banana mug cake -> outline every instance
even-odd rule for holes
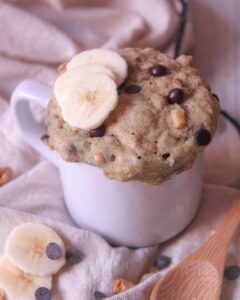
[[[53,96],[48,106],[48,143],[50,147],[58,152],[64,160],[71,162],[82,162],[102,168],[108,178],[123,181],[135,180],[157,185],[177,174],[190,168],[201,150],[209,144],[216,130],[219,111],[219,105],[218,100],[196,70],[192,65],[192,57],[182,55],[175,60],[154,49],[125,48],[116,52],[103,49],[95,49],[81,52],[61,67],[61,73],[56,80],[54,85]]]

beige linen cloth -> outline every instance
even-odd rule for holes
[[[172,258],[171,268],[197,248],[210,236],[219,220],[230,205],[240,186],[240,140],[237,132],[230,124],[220,119],[218,132],[214,141],[205,153],[205,181],[201,208],[193,222],[182,234],[158,247],[132,250],[123,247],[113,248],[99,236],[75,227],[66,211],[57,169],[25,144],[18,132],[13,121],[9,107],[9,97],[17,83],[26,78],[34,79],[50,83],[56,75],[56,66],[82,49],[97,47],[117,48],[126,46],[155,47],[173,54],[174,40],[179,21],[179,2],[169,0],[131,0],[127,1],[109,0],[38,0],[14,0],[10,1],[0,1],[0,102],[0,166],[7,165],[13,169],[14,179],[0,189],[0,254],[4,253],[4,244],[8,235],[14,227],[21,223],[33,220],[48,224],[57,230],[64,238],[68,247],[79,249],[82,255],[81,263],[64,269],[54,278],[53,299],[60,300],[92,300],[94,291],[98,290],[109,296],[112,296],[112,279],[122,277],[136,284],[140,278],[152,265],[157,254],[165,254]],[[148,299],[154,282],[170,269],[166,269],[157,273],[147,280],[126,292],[111,298],[128,300],[132,299],[144,300]],[[223,300],[240,299],[240,279],[234,281],[224,280],[222,295]],[[240,264],[240,240],[238,235],[230,250],[227,264]],[[182,51],[189,49],[191,38],[191,26],[188,22]]]

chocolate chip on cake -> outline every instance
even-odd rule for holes
[[[56,260],[60,258],[62,254],[62,253],[61,249],[59,245],[55,243],[51,243],[47,246],[46,250],[46,254],[48,258],[52,260]]]
[[[153,66],[150,69],[150,74],[155,77],[158,77],[163,76],[167,74],[167,68],[164,66],[160,64],[157,64]]]
[[[105,125],[103,124],[97,128],[93,129],[92,128],[89,132],[89,137],[93,138],[96,137],[103,137],[105,135],[106,129]]]
[[[200,129],[195,133],[195,137],[196,143],[200,146],[205,146],[209,144],[211,140],[211,135],[209,131],[205,129]]]
[[[182,89],[178,88],[175,88],[171,90],[168,94],[167,99],[170,104],[181,104],[184,100],[184,93]]]
[[[141,87],[137,85],[130,85],[126,87],[124,91],[126,92],[124,93],[131,94],[136,94],[140,92],[141,91]]]
[[[36,300],[51,300],[51,291],[48,289],[44,287],[41,287],[37,289],[35,293],[35,296]]]
[[[166,160],[169,156],[170,158],[170,153],[165,153],[163,154],[162,155],[163,159]]]

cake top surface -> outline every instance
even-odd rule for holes
[[[103,169],[105,175],[110,178],[124,181],[137,180],[154,184],[158,184],[179,173],[191,167],[198,154],[211,140],[216,130],[219,111],[219,102],[212,94],[210,89],[193,66],[191,57],[182,55],[175,60],[156,50],[149,48],[144,49],[132,48],[124,48],[118,52],[127,63],[128,69],[127,78],[118,88],[118,101],[116,106],[98,128],[86,130],[74,127],[63,120],[62,110],[54,96],[50,102],[48,108],[48,120],[49,146],[59,152],[64,160],[76,162],[83,162],[94,165]]]

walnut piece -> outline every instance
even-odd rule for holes
[[[115,295],[125,291],[133,287],[135,285],[131,282],[124,279],[120,278],[119,279],[115,279],[113,282],[113,294]]]
[[[179,109],[176,109],[172,110],[170,114],[174,128],[179,129],[180,129],[186,126],[186,117],[185,112],[182,108],[181,110]]]
[[[96,153],[93,155],[93,159],[94,159],[96,163],[101,165],[105,163],[106,162],[104,157],[102,153]]]
[[[152,267],[148,272],[148,273],[143,274],[140,280],[140,284],[141,283],[146,280],[154,274],[158,272],[159,271],[157,267]]]
[[[11,180],[12,176],[12,170],[10,168],[6,167],[0,167],[0,186],[5,184]]]

